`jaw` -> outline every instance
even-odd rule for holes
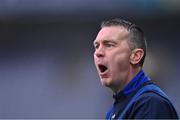
[[[110,88],[114,93],[118,93],[119,92],[125,87],[127,83],[125,82],[127,82],[124,77],[123,79],[121,76],[121,78],[117,76],[113,76],[113,74],[108,78],[102,78],[100,77],[101,82],[103,86]]]
[[[114,93],[118,93],[119,90],[120,92],[119,87],[120,86],[115,85],[112,80],[105,78],[107,79],[102,79],[101,77],[101,82],[103,86],[110,88]]]
[[[101,78],[100,76],[101,84],[104,86],[109,87],[111,84],[111,80],[110,82],[109,78]]]

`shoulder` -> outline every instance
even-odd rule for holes
[[[142,118],[174,118],[176,116],[176,112],[170,100],[160,95],[159,94],[152,91],[148,92],[146,92],[142,94],[137,98],[132,106],[132,111],[135,117],[136,116]]]
[[[142,94],[137,98],[135,102],[137,103],[137,104],[146,102],[146,105],[148,103],[153,105],[154,104],[160,103],[161,104],[171,104],[169,100],[166,98],[162,96],[157,93],[152,91],[147,91],[149,92],[146,92]]]

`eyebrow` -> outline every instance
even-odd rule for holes
[[[113,40],[104,40],[103,43],[112,43],[116,44],[117,43]]]
[[[116,41],[112,40],[102,40],[103,43],[116,43]],[[97,44],[98,42],[94,40],[93,44]]]

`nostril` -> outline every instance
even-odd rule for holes
[[[103,57],[104,56],[104,52],[102,51],[96,51],[95,54],[97,57]]]
[[[98,54],[95,55],[98,57],[103,57],[103,55],[98,53]]]

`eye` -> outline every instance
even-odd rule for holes
[[[108,47],[114,47],[114,44],[108,43],[106,43],[105,46]]]
[[[99,46],[99,44],[94,44],[94,48],[97,49]]]

